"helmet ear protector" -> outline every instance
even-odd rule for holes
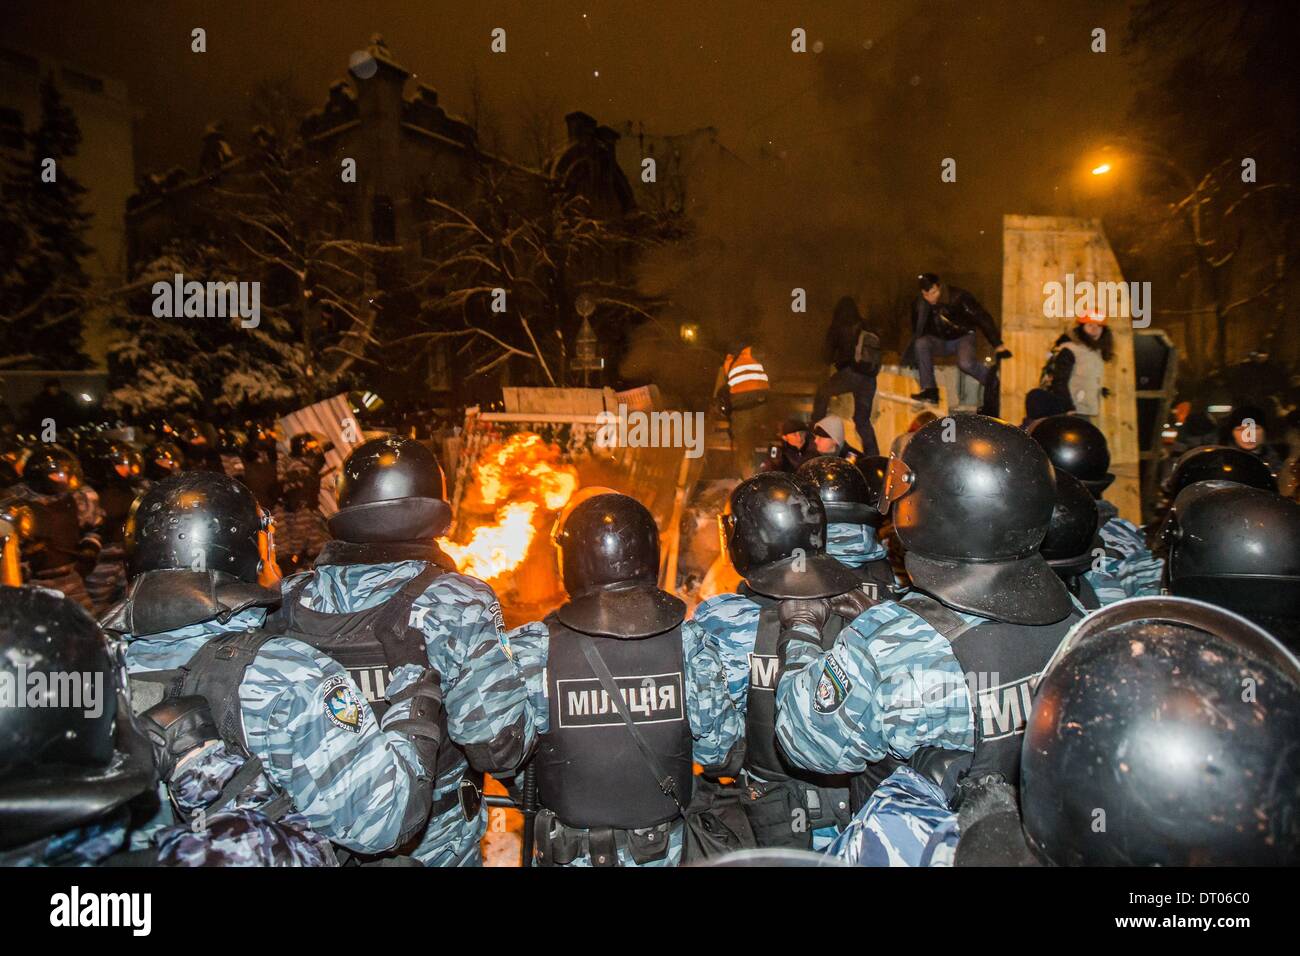
[[[914,489],[916,477],[915,473],[899,456],[891,456],[889,462],[879,503],[878,509],[882,515],[887,515],[893,503],[899,500]]]

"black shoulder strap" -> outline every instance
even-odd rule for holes
[[[959,614],[928,595],[918,591],[912,591],[900,603],[922,618],[951,643],[975,625],[964,621]]]
[[[677,793],[675,780],[664,768],[635,724],[615,680],[600,655],[593,639],[589,635],[578,633],[578,639],[583,652],[606,693],[617,710],[629,733],[654,777],[661,791],[672,799],[680,815],[685,816],[685,809]]]
[[[225,634],[206,642],[182,670],[183,676],[176,691],[168,696],[202,696],[208,701],[217,727],[224,741],[246,756],[248,752],[244,738],[238,692],[246,670],[264,644],[278,635],[264,629]]]
[[[401,629],[406,627],[410,610],[416,600],[420,597],[433,581],[444,573],[444,569],[431,562],[424,570],[406,582],[400,590],[384,604],[382,615],[376,626],[387,629]]]
[[[299,581],[294,584],[290,590],[284,593],[281,605],[273,614],[268,616],[268,625],[272,626],[281,632],[292,628],[293,621],[299,607],[301,597],[306,587],[311,582],[311,575],[307,574]]]
[[[230,803],[263,771],[261,760],[250,753],[243,732],[239,688],[247,668],[265,643],[278,635],[274,631],[260,629],[222,635],[207,642],[181,670],[181,679],[172,685],[167,696],[202,696],[207,700],[222,741],[245,758],[244,764],[226,783],[216,801],[204,807],[204,814],[216,813]],[[287,794],[278,791],[275,798],[259,811],[272,820],[277,820],[293,807]]]

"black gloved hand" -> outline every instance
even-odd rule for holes
[[[998,360],[1004,360],[1012,358],[1012,352],[1004,346],[997,348],[995,356]]]
[[[867,594],[860,586],[831,599],[831,611],[846,621],[851,621],[864,611],[878,603]]]
[[[137,718],[139,725],[150,741],[160,776],[164,782],[169,781],[179,760],[191,751],[212,740],[220,740],[220,735],[206,698],[199,696],[185,696],[165,700],[147,710]]]
[[[778,613],[782,633],[793,631],[797,624],[807,640],[817,641],[816,637],[808,634],[809,629],[814,634],[820,634],[832,612],[831,600],[826,599],[787,599],[780,602]]]

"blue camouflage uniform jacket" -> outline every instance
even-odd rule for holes
[[[830,522],[827,527],[827,554],[849,567],[857,568],[871,561],[887,558],[887,550],[884,544],[878,540],[875,530],[870,525],[839,522]]]
[[[806,641],[792,641],[787,647],[784,672],[777,689],[777,736],[790,761],[821,772],[860,772],[888,755],[904,761],[924,746],[973,752],[975,741],[974,716],[965,676],[950,643],[922,618],[897,602],[884,602],[866,610],[838,635],[835,645],[825,653]],[[941,790],[906,766],[886,778],[827,852],[860,865],[921,865],[934,830],[951,814]],[[829,682],[837,689],[831,695],[819,694],[819,685]],[[977,615],[957,612],[966,624],[981,621]]]
[[[726,763],[732,750],[744,737],[745,728],[743,716],[737,711],[727,690],[723,663],[715,648],[701,639],[701,634],[682,625],[686,712],[693,740],[692,752],[695,762],[705,767],[721,766]],[[550,634],[545,622],[532,622],[510,632],[509,642],[517,662],[526,678],[533,709],[535,734],[540,736],[550,730],[546,677]],[[684,828],[675,825],[670,832],[668,854],[646,866],[676,866],[681,861]],[[619,847],[619,866],[638,866],[626,849]],[[582,854],[570,866],[591,867],[590,858]]]
[[[947,799],[941,788],[928,778],[904,765],[886,777],[826,852],[852,865],[867,867],[905,866],[951,866],[959,837],[958,814],[949,808]]]
[[[94,866],[123,849],[127,843],[130,811],[125,807],[101,820],[35,841],[27,845],[0,852],[0,867],[65,866]]]
[[[831,649],[823,652],[807,641],[791,641],[786,648],[785,669],[777,688],[777,737],[788,758],[797,765],[823,773],[858,773],[887,756],[905,761],[923,747],[973,751],[975,738],[974,718],[965,677],[950,643],[926,621],[899,602],[883,602],[866,610],[841,631]],[[818,685],[830,681],[836,693],[818,698]],[[957,612],[966,623],[980,622],[979,616]]]
[[[448,572],[437,577],[413,603],[409,624],[423,631],[429,664],[440,675],[449,736],[458,745],[496,754],[494,766],[478,766],[474,769],[503,774],[513,773],[530,751],[535,739],[535,719],[526,684],[506,636],[498,598],[486,583],[458,573]],[[327,613],[354,612],[377,605],[395,595],[406,582],[427,568],[425,561],[409,560],[378,564],[318,565],[309,577],[300,602],[312,610]],[[430,821],[413,855],[426,866],[479,866],[482,862],[479,844],[488,826],[485,806],[468,821],[459,806],[455,806]],[[468,762],[459,756],[437,775],[433,796],[435,802],[457,789],[466,772]],[[393,673],[412,680],[416,668],[406,665]],[[286,592],[303,578],[297,574],[281,583]]]
[[[923,747],[973,752],[975,744],[974,714],[965,675],[949,641],[901,602],[884,602],[865,611],[840,633],[833,648],[824,652],[806,641],[791,641],[787,647],[784,672],[777,689],[777,735],[784,750],[793,763],[821,772],[859,772],[887,755],[905,761]],[[864,866],[950,865],[958,837],[956,819],[941,788],[905,765],[884,780],[829,851],[833,854]],[[978,624],[983,618],[966,612],[955,612],[967,624]]]
[[[743,593],[725,593],[707,599],[697,606],[691,619],[683,625],[684,639],[709,646],[721,661],[726,690],[733,707],[743,723],[747,717],[750,674],[750,657],[756,640],[761,606]],[[819,850],[824,848],[837,831],[834,827],[823,827],[813,831],[813,848]],[[780,702],[778,697],[777,710],[779,716]]]
[[[1130,597],[1160,595],[1164,562],[1150,551],[1139,528],[1127,520],[1120,518],[1115,505],[1100,498],[1097,503],[1100,514],[1099,536],[1103,551],[1091,570],[1082,575],[1092,586],[1102,606]]]
[[[381,729],[362,694],[339,664],[307,645],[289,638],[272,638],[262,646],[239,686],[243,727],[249,752],[261,760],[263,770],[224,811],[257,811],[276,795],[272,784],[290,796],[296,812],[284,818],[285,827],[302,833],[309,830],[357,853],[379,853],[397,842],[408,803],[425,773],[413,745],[404,735]],[[127,635],[126,665],[130,674],[179,668],[188,662],[206,642],[224,633],[249,631],[262,625],[266,611],[250,607],[223,624],[215,619],[156,635]],[[178,766],[169,785],[171,799],[184,811],[195,814],[213,802],[244,761],[222,742],[212,741]],[[165,827],[169,820],[159,819],[145,835],[180,858],[195,850],[182,834]],[[247,850],[252,857],[279,838],[253,830]],[[408,715],[411,702],[403,700],[385,715],[385,726]],[[355,712],[341,721],[333,703],[340,689]],[[388,688],[394,694],[415,678],[406,674]],[[206,820],[197,816],[199,829],[220,824],[219,813]],[[324,859],[321,866],[333,863],[332,852]]]

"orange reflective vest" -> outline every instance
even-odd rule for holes
[[[751,347],[746,346],[735,356],[727,355],[723,368],[727,381],[728,394],[735,395],[768,390],[770,386],[768,377],[762,364],[753,356]]]

